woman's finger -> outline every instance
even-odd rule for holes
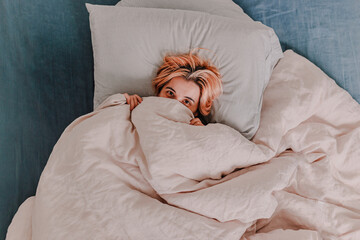
[[[122,94],[124,95],[126,99],[126,103],[129,104],[130,100],[129,102],[130,98],[129,100],[129,95],[126,93]]]
[[[191,120],[190,123],[192,125],[196,125],[198,120],[199,119],[195,118]]]
[[[135,102],[133,97],[131,97],[130,100],[131,102],[130,106],[130,110],[131,112],[134,108]]]
[[[191,125],[200,126],[204,126],[199,118],[195,118],[191,120],[190,123]]]
[[[142,98],[140,97],[141,96],[135,95],[139,103],[141,103],[142,102]]]

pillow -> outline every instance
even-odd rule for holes
[[[131,7],[154,8],[172,9],[176,9],[196,11],[206,12],[212,14],[226,17],[246,19],[246,20],[253,21],[248,15],[244,13],[241,7],[240,7],[231,0],[180,0],[182,1],[176,0],[120,0],[115,6]]]
[[[138,8],[114,6],[105,6],[86,4],[88,10],[90,14],[90,23],[94,56],[94,66],[95,84],[94,103],[95,107],[112,94],[121,93],[138,94],[143,97],[153,95],[151,79],[155,77],[157,69],[162,63],[162,59],[166,53],[184,53],[196,47],[208,48],[212,51],[202,51],[200,55],[211,60],[219,69],[222,76],[224,93],[214,102],[212,112],[211,121],[225,124],[234,128],[250,139],[255,133],[259,125],[260,113],[262,102],[262,94],[267,84],[274,66],[282,55],[282,51],[277,37],[272,29],[258,22],[217,16],[201,12],[179,10],[148,8]]]

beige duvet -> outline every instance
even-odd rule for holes
[[[8,230],[7,240],[90,239],[239,239],[244,240],[349,239],[353,240],[360,239],[360,105],[308,60],[288,50],[275,68],[264,96],[260,128],[251,142],[231,128],[220,124],[212,124],[202,127],[188,125],[192,115],[191,111],[175,100],[148,96],[131,114],[122,94],[112,95],[93,112],[77,119],[66,129],[57,143],[41,176],[35,196],[28,199],[21,205]]]

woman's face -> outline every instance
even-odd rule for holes
[[[177,100],[183,104],[187,107],[195,114],[198,108],[200,96],[200,87],[194,82],[190,80],[188,80],[183,77],[174,77],[163,87],[158,96],[161,97],[169,98]]]

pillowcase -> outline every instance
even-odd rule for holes
[[[197,11],[206,12],[211,14],[216,15],[233,18],[242,19],[250,21],[253,21],[248,15],[243,12],[242,8],[231,0],[180,0],[182,1],[176,0],[120,0],[115,6],[131,7],[154,8],[171,9],[175,9]]]
[[[94,108],[109,96],[116,93],[122,93],[137,94],[143,97],[153,95],[151,81],[156,75],[156,71],[162,63],[162,58],[169,53],[175,54],[187,52],[191,49],[198,47],[209,49],[212,51],[202,51],[200,56],[210,59],[215,66],[217,66],[222,76],[224,93],[214,102],[212,112],[211,121],[225,124],[234,128],[250,139],[255,133],[259,125],[260,114],[262,102],[262,94],[269,80],[272,70],[278,59],[282,57],[282,51],[277,37],[272,29],[254,21],[228,18],[195,11],[148,8],[138,8],[114,6],[105,6],[86,4],[88,10],[90,14],[90,23],[94,56],[95,91],[94,96]]]

